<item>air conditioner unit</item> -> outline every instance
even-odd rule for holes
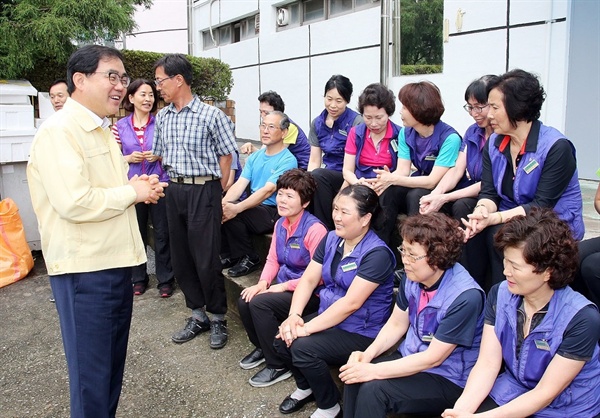
[[[285,26],[289,24],[290,20],[290,13],[288,9],[286,8],[279,8],[277,14],[277,25],[280,26]]]

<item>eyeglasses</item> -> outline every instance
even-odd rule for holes
[[[268,132],[273,132],[274,130],[281,129],[281,128],[276,126],[272,124],[267,125],[263,123],[264,124],[259,124],[259,129],[263,131],[266,130],[270,131]]]
[[[412,255],[406,252],[406,250],[401,247],[397,248],[400,253],[402,258],[404,258],[408,260],[412,263],[414,263],[418,261],[427,257],[427,255],[415,256]]]
[[[104,72],[94,72],[90,74],[102,74],[109,79],[109,80],[111,84],[116,86],[120,82],[126,89],[130,84],[131,80],[129,76],[127,74],[119,75],[117,72],[113,71],[108,71]]]
[[[473,113],[478,114],[482,113],[483,110],[489,106],[489,104],[487,104],[483,106],[474,106],[467,104],[463,106],[463,109],[469,113],[475,112]]]
[[[161,86],[163,82],[169,79],[171,79],[177,75],[173,75],[162,79],[155,79],[154,82],[157,87]]]

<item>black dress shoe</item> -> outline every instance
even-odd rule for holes
[[[226,269],[230,268],[234,266],[238,263],[240,259],[238,258],[226,257],[220,259],[221,265],[221,269]]]
[[[256,367],[265,361],[264,355],[262,349],[256,347],[253,351],[242,359],[239,364],[242,369],[248,370]]]
[[[210,338],[210,348],[214,349],[218,349],[223,348],[226,344],[228,339],[227,320],[215,320],[210,322],[210,331],[211,329]]]
[[[172,341],[179,344],[184,343],[191,340],[202,332],[207,332],[210,328],[210,324],[208,321],[206,322],[199,321],[190,316],[187,320],[185,327],[181,330],[175,333],[172,337]]]
[[[273,368],[265,367],[249,379],[249,384],[254,387],[267,387],[284,380],[292,376],[292,374],[290,370],[286,368],[278,369]]]
[[[301,409],[306,404],[315,400],[314,395],[312,392],[309,396],[302,400],[297,400],[288,395],[279,406],[279,411],[284,414],[289,414],[297,411]]]
[[[257,258],[254,262],[246,255],[234,266],[228,270],[227,274],[231,277],[238,277],[246,275],[256,270],[260,267],[260,260]]]

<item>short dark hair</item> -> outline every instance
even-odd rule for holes
[[[336,88],[338,92],[347,103],[350,102],[353,91],[353,86],[350,80],[346,77],[342,75],[333,75],[327,82],[325,86],[324,92],[324,96],[326,96],[328,91]]]
[[[134,106],[129,100],[129,95],[134,95],[137,91],[142,85],[147,85],[151,87],[154,97],[154,102],[150,112],[155,112],[157,108],[159,99],[157,91],[154,82],[144,79],[137,79],[132,81],[127,90],[127,94],[125,99],[123,102],[123,107],[126,111],[130,112],[134,112]]]
[[[100,61],[114,58],[123,61],[123,55],[117,50],[110,47],[99,45],[85,45],[75,51],[70,57],[67,64],[67,89],[70,95],[75,91],[75,86],[73,80],[73,75],[78,72],[88,75],[94,73],[98,67]]]
[[[362,217],[369,213],[371,214],[370,227],[377,230],[381,225],[383,219],[383,215],[378,196],[373,189],[364,185],[354,184],[341,189],[337,196],[347,196],[352,198],[355,202],[358,213]]]
[[[275,111],[285,112],[285,106],[284,102],[279,94],[274,91],[267,91],[258,96],[258,101],[261,103],[267,103],[272,106]]]
[[[176,53],[178,54],[166,54],[154,63],[153,71],[156,71],[157,68],[162,67],[165,73],[170,77],[181,75],[189,86],[191,86],[193,79],[193,67],[189,60],[182,54]]]
[[[479,104],[487,104],[488,100],[488,95],[490,90],[489,86],[497,82],[499,78],[495,75],[484,75],[470,83],[465,92],[464,98],[467,103],[473,97]]]
[[[317,184],[313,176],[309,173],[301,169],[296,168],[284,172],[278,179],[276,184],[277,186],[277,190],[284,189],[291,189],[297,192],[300,197],[302,204],[308,203],[313,199]]]
[[[458,221],[440,213],[434,214],[419,214],[410,216],[402,222],[400,230],[402,240],[413,243],[417,243],[424,247],[427,254],[426,261],[430,267],[436,267],[441,270],[446,270],[450,268],[459,261],[464,243],[464,233],[460,228]]]
[[[434,125],[439,122],[441,117],[445,110],[442,100],[440,90],[434,83],[427,81],[411,83],[405,85],[400,89],[398,97],[403,106],[407,108],[414,118],[419,122],[425,125]]]
[[[539,119],[541,108],[545,100],[546,94],[539,81],[538,77],[531,73],[520,69],[515,69],[499,76],[497,80],[489,86],[489,90],[497,89],[504,95],[503,102],[508,118],[513,128],[517,126],[517,121],[523,121],[530,122]]]
[[[359,113],[363,114],[365,106],[374,106],[380,109],[383,108],[386,112],[388,116],[392,116],[395,111],[395,102],[396,98],[392,90],[380,83],[374,83],[367,86],[360,95],[358,101],[358,107]]]
[[[68,85],[66,80],[62,79],[57,79],[52,82],[49,87],[49,90],[56,85],[61,84],[66,84],[68,89]]]
[[[523,257],[526,262],[534,267],[533,271],[538,274],[548,270],[551,275],[547,285],[556,290],[566,286],[573,281],[578,267],[578,246],[567,223],[559,219],[557,215],[552,209],[533,207],[527,216],[516,216],[507,221],[494,236],[494,242],[497,249],[502,252],[507,248],[522,248]]]

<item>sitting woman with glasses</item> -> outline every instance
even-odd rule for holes
[[[460,395],[478,355],[483,324],[484,292],[458,261],[463,244],[463,234],[460,230],[458,221],[439,214],[412,215],[403,222],[401,232],[403,243],[400,251],[406,272],[401,280],[395,305],[391,316],[367,350],[353,352],[345,365],[341,367],[340,379],[345,383],[344,396],[344,418],[385,417],[388,412],[411,414],[439,414],[451,405]],[[397,351],[390,355],[378,358],[404,338]]]
[[[128,177],[145,174],[157,174],[161,182],[168,182],[169,177],[162,167],[159,157],[152,153],[152,147],[155,123],[154,113],[157,107],[157,92],[153,83],[147,80],[138,79],[129,84],[127,77],[128,90],[123,105],[125,110],[132,113],[118,121],[111,129],[129,166]],[[160,199],[157,204],[137,203],[135,207],[140,231],[145,247],[148,243],[148,223],[150,219],[153,225],[156,265],[156,275],[158,282],[159,295],[164,298],[170,297],[173,293],[174,281],[174,275],[171,264],[166,209],[166,199]],[[145,292],[149,282],[146,263],[132,268],[132,279],[135,295],[141,295]],[[125,83],[121,76],[121,82]]]
[[[324,418],[340,416],[340,393],[330,374],[329,365],[343,365],[351,352],[366,349],[389,316],[393,292],[393,268],[395,264],[394,255],[370,228],[376,223],[380,214],[379,199],[373,190],[363,185],[354,185],[342,189],[333,203],[333,218],[336,227],[321,242],[299,282],[293,295],[288,318],[281,324],[275,344],[278,353],[292,373],[298,388],[282,402],[279,408],[280,412],[286,414],[297,411],[310,401],[316,400],[318,409],[312,414],[312,418]],[[318,313],[304,317],[300,316],[322,281],[324,285],[320,288]]]
[[[574,417],[583,418],[600,417],[600,314],[594,304],[568,286],[573,280],[577,267],[577,245],[567,224],[559,219],[551,209],[533,208],[527,216],[517,216],[508,221],[495,236],[495,243],[504,256],[505,281],[494,286],[489,293],[485,308],[485,322],[480,353],[476,364],[470,374],[464,391],[453,407],[441,415],[447,418],[480,417]]]
[[[491,273],[492,285],[504,280],[502,256],[494,247],[493,236],[503,223],[515,216],[527,214],[534,207],[553,208],[561,219],[565,220],[570,226],[575,239],[580,240],[584,234],[582,195],[578,179],[575,147],[559,130],[542,124],[539,120],[541,107],[545,99],[545,93],[536,76],[523,70],[516,69],[500,76],[490,84],[488,99],[489,106],[488,117],[494,132],[483,152],[483,165],[481,179],[481,188],[475,208],[464,222],[469,258],[469,270],[473,277],[482,278]],[[482,234],[481,241],[471,240],[478,234]]]
[[[399,213],[410,215],[419,214],[419,201],[422,196],[430,193],[436,186],[449,169],[455,165],[461,142],[459,134],[450,126],[440,120],[444,107],[439,89],[432,82],[410,83],[402,87],[399,93],[399,99],[402,104],[401,115],[404,126],[398,136],[398,157],[397,168],[393,171],[388,168],[374,170],[376,177],[367,181],[381,197],[381,202],[385,216],[383,228],[379,231],[379,236],[389,245],[396,226],[396,218]],[[417,170],[411,173],[413,164]]]

